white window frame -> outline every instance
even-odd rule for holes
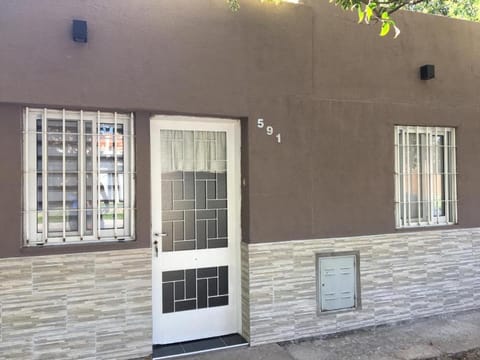
[[[456,138],[455,133],[455,128],[449,127],[403,126],[395,126],[395,206],[396,228],[406,228],[451,225],[458,223],[457,196]],[[417,147],[417,151],[423,146],[427,156],[426,161],[426,169],[418,174],[409,172],[409,156],[408,149],[413,146]],[[410,175],[417,174],[418,189],[422,188],[422,198],[418,199],[418,217],[413,217],[411,213],[411,203],[409,195],[412,187]],[[434,207],[434,194],[439,190],[433,177],[437,177],[442,175],[443,187],[443,197],[439,201],[444,203],[445,209],[444,215],[435,214]],[[432,141],[439,136],[443,136],[443,174],[438,167],[438,163],[434,160],[439,146]],[[409,145],[410,136],[402,136],[400,141],[400,134],[416,135],[416,145]],[[421,202],[427,207],[426,216],[420,217]],[[425,135],[426,144],[420,145],[419,135]]]
[[[23,154],[23,186],[24,190],[23,203],[23,222],[24,246],[53,245],[62,244],[134,240],[135,231],[135,164],[134,141],[134,113],[126,113],[56,109],[24,108]],[[100,229],[99,223],[101,214],[99,194],[100,188],[100,154],[98,150],[100,127],[103,123],[112,124],[116,130],[118,124],[123,124],[123,145],[124,167],[123,171],[124,199],[123,228],[117,228],[117,222],[113,220],[113,229]],[[47,127],[47,119],[61,120],[63,128],[62,136],[64,149],[63,156],[63,189],[62,193],[63,203],[63,224],[62,235],[48,236],[48,206],[47,195],[48,151],[47,142],[48,138]],[[79,133],[67,133],[79,136],[78,153],[83,155],[78,156],[78,234],[72,235],[66,231],[65,178],[65,120],[78,120]],[[92,234],[86,236],[84,226],[87,216],[85,186],[86,173],[85,164],[86,158],[84,154],[87,135],[92,137],[92,169],[87,172],[93,174],[92,194],[93,198],[92,210]],[[37,210],[37,172],[42,173],[42,210]],[[37,171],[37,135],[42,135],[42,171]],[[117,158],[114,156],[114,189],[115,205],[119,199],[117,181]],[[85,121],[90,121],[92,125],[92,134],[85,135]],[[37,222],[40,214],[43,226],[42,232],[38,232]],[[37,121],[40,117],[42,122],[42,132],[37,132]],[[118,209],[116,205],[114,211],[115,219]],[[114,154],[118,142],[114,141]]]

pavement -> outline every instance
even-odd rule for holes
[[[184,356],[176,359],[195,360],[346,360],[351,359],[364,360],[451,359],[480,359],[480,315],[479,310],[438,317],[423,319],[407,323],[377,327],[372,329],[360,330],[332,337],[309,339],[216,351],[197,355]]]

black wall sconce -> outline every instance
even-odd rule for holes
[[[87,22],[83,20],[73,20],[72,33],[72,37],[74,42],[87,43],[88,38],[87,37]]]
[[[428,64],[420,67],[420,76],[421,80],[429,80],[435,78],[435,66],[433,65]]]

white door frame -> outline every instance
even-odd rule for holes
[[[161,169],[159,158],[154,155],[160,153],[160,137],[156,135],[162,129],[178,130],[227,131],[227,162],[228,166],[227,177],[228,221],[228,248],[219,249],[229,258],[229,303],[233,308],[234,314],[231,326],[231,332],[241,333],[241,222],[240,206],[241,202],[240,141],[240,120],[199,117],[157,115],[150,117],[151,173],[151,198],[152,226],[151,231],[152,253],[152,286],[153,344],[177,342],[168,337],[168,333],[173,331],[176,325],[189,320],[192,315],[190,311],[177,312],[163,315],[161,307],[162,297],[162,269],[189,268],[197,268],[212,266],[198,260],[194,255],[194,251],[210,251],[206,250],[178,251],[171,253],[176,258],[161,255],[161,240],[153,234],[161,234],[161,188],[159,184],[161,177]],[[201,320],[194,322],[190,321],[189,328],[183,331],[185,338],[180,341],[192,340],[198,338],[217,336],[214,332],[210,333],[200,330],[203,321],[207,322],[214,328],[222,317],[224,307],[194,310]],[[159,243],[158,248],[159,257],[153,244],[156,239]],[[216,309],[215,316],[211,316],[212,309]],[[200,331],[202,336],[196,336]]]

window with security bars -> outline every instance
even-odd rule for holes
[[[454,128],[409,126],[395,126],[395,144],[396,224],[397,228],[425,226],[446,225],[457,223],[456,144]]]
[[[24,237],[26,246],[80,242],[91,242],[134,239],[134,147],[133,114],[92,111],[79,111],[25,108],[24,117]]]

